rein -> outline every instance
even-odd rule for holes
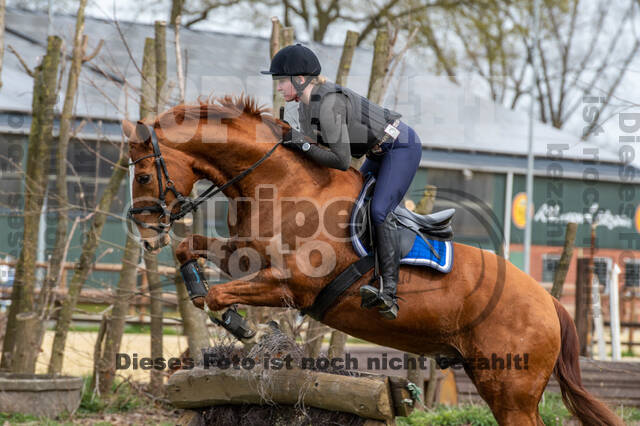
[[[230,186],[241,180],[253,171],[263,162],[273,154],[277,147],[281,145],[284,141],[280,140],[260,159],[248,168],[230,180],[220,187],[213,184],[195,199],[187,198],[176,189],[173,182],[169,176],[164,159],[160,150],[158,140],[154,129],[149,125],[153,154],[147,155],[128,163],[130,167],[145,159],[154,157],[155,159],[157,177],[159,194],[158,201],[155,205],[134,208],[133,206],[127,211],[127,218],[133,221],[136,225],[153,230],[160,234],[165,233],[167,228],[171,226],[173,222],[182,218],[190,212],[195,212],[200,205],[209,199]],[[136,219],[134,215],[142,213],[160,213],[160,218],[169,217],[169,223],[160,222],[159,226],[147,224]],[[166,194],[170,191],[173,193],[179,204],[179,211],[173,214],[168,208],[166,204]],[[166,181],[163,187],[163,175]]]

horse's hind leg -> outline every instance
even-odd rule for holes
[[[544,425],[539,417],[537,413],[526,412],[522,411],[513,411],[503,410],[498,413],[494,412],[494,416],[496,416],[497,420],[500,425],[527,426],[531,425],[532,426]]]
[[[544,425],[538,411],[538,404],[544,389],[544,384],[533,381],[527,382],[524,377],[516,378],[498,374],[492,375],[489,371],[475,372],[468,372],[479,393],[488,404],[498,423],[502,426],[533,426]]]

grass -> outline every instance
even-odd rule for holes
[[[622,358],[623,357],[634,357],[636,356],[633,350],[630,350],[628,349],[621,353]]]
[[[497,424],[489,408],[483,404],[469,404],[456,407],[438,406],[428,411],[416,410],[408,417],[396,418],[398,426],[424,426],[428,425],[439,426],[471,425],[476,426],[493,426]],[[571,416],[563,403],[560,395],[555,393],[545,393],[544,397],[539,406],[539,411],[546,426],[562,426]],[[631,407],[617,407],[616,412],[626,424],[636,424],[640,419],[640,409]]]
[[[114,382],[109,396],[105,398],[99,396],[92,392],[90,388],[91,382],[91,377],[85,377],[83,386],[81,403],[77,414],[96,413],[105,413],[125,412],[142,406],[147,402],[126,382]]]

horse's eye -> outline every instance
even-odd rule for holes
[[[142,185],[149,183],[151,179],[151,176],[148,174],[142,174],[144,175],[140,175],[136,176],[136,181],[140,184],[144,184]]]

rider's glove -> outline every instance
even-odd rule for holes
[[[310,143],[305,139],[304,134],[292,127],[283,135],[283,145],[295,148],[305,152],[310,149]]]

